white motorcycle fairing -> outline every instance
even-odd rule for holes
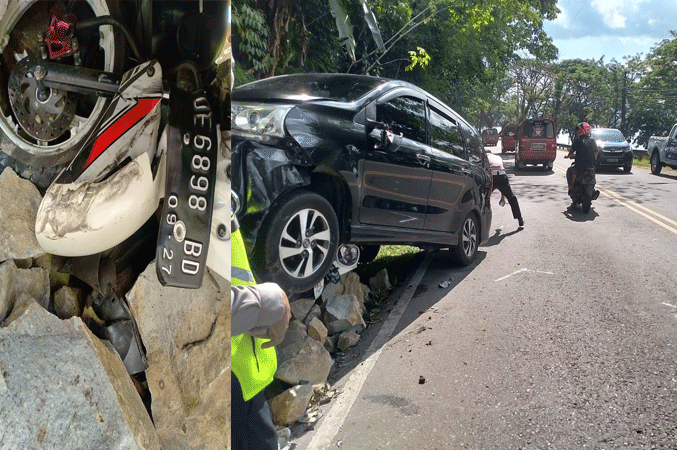
[[[45,251],[51,254],[71,257],[92,255],[109,249],[124,241],[142,226],[155,212],[164,193],[164,165],[166,138],[158,146],[158,135],[162,94],[162,71],[157,61],[149,61],[127,72],[122,80],[119,92],[111,101],[97,126],[92,131],[81,151],[47,190],[37,213],[35,229],[38,242]],[[161,155],[159,167],[152,168],[152,160]]]
[[[154,180],[148,153],[143,153],[106,180],[96,183],[87,182],[66,184],[53,184],[46,193],[37,214],[36,227],[36,236],[39,244],[47,253],[69,257],[90,255],[102,252],[115,246],[133,234],[150,218],[157,208],[164,184],[163,167],[158,170],[158,175]]]

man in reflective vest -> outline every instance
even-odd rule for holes
[[[231,433],[233,450],[278,450],[277,436],[270,410],[262,390],[273,380],[278,365],[274,346],[282,342],[291,316],[288,300],[283,290],[275,283],[256,284],[248,262],[242,237],[235,218],[231,222],[231,364],[232,368],[231,387]]]

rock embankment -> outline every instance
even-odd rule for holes
[[[34,235],[35,217],[42,196],[34,184],[18,177],[11,168],[5,168],[0,175],[0,351],[0,446],[8,449],[31,448],[83,449],[230,449],[230,308],[226,297],[227,280],[208,270],[200,289],[190,290],[164,287],[158,282],[151,254],[141,246],[123,258],[114,253],[83,258],[63,258],[47,254],[40,248]],[[123,361],[135,344],[128,330],[136,330],[145,359],[145,369],[130,375]],[[103,299],[108,299],[109,313],[122,303],[132,317],[106,317]],[[114,342],[98,337],[103,329]],[[138,261],[150,260],[139,268]]]

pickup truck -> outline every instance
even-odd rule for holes
[[[677,170],[677,124],[675,124],[667,137],[653,136],[650,137],[647,147],[651,165],[651,172],[655,175],[660,174],[662,167],[667,166]]]

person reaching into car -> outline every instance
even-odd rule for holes
[[[574,159],[574,164],[568,168],[566,174],[568,185],[568,193],[571,195],[574,184],[578,176],[590,169],[594,174],[598,153],[598,149],[596,143],[591,137],[591,128],[589,124],[585,122],[580,122],[575,129],[575,136],[569,153],[564,158]],[[595,200],[599,195],[599,191],[595,190],[592,200]]]
[[[490,170],[492,175],[493,185],[493,189],[497,189],[502,195],[501,202],[504,202],[503,197],[507,198],[512,210],[513,217],[518,220],[519,228],[524,227],[524,222],[517,198],[514,194],[511,187],[504,167],[502,158],[498,155],[493,154],[489,150],[485,150],[490,164]]]

